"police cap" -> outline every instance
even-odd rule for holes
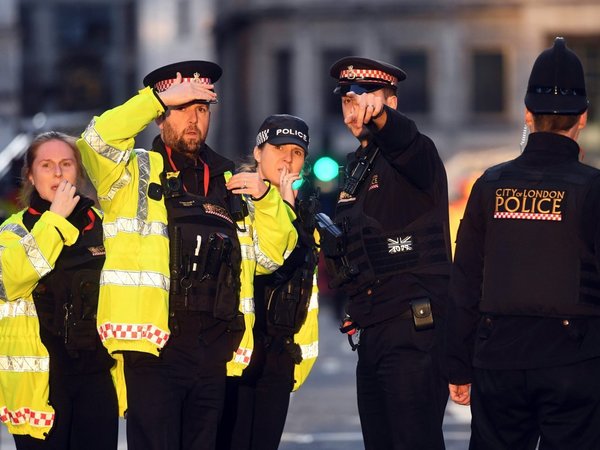
[[[360,94],[366,92],[372,92],[382,88],[388,87],[396,90],[398,82],[406,79],[406,74],[402,69],[387,63],[380,61],[361,57],[349,56],[336,61],[330,68],[330,75],[334,78],[338,80],[338,86],[333,90],[334,94],[344,95],[350,91]]]
[[[284,114],[276,114],[266,118],[260,127],[256,139],[256,145],[259,146],[265,143],[268,143],[273,145],[294,144],[298,145],[304,149],[305,153],[308,153],[309,139],[309,134],[308,125],[300,118],[292,115]]]
[[[581,62],[575,53],[566,47],[565,39],[561,37],[556,37],[552,48],[544,50],[537,58],[532,69],[525,98],[525,104],[528,110],[535,114],[564,115],[579,115],[586,111],[588,105],[583,68]]]
[[[144,86],[149,86],[154,88],[156,92],[161,92],[169,88],[175,81],[177,77],[177,72],[181,73],[182,78],[182,82],[197,82],[205,84],[213,84],[222,76],[222,70],[220,66],[213,62],[198,60],[191,60],[170,64],[159,68],[151,72],[143,78],[143,82]]]

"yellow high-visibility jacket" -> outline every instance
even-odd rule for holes
[[[146,88],[125,103],[94,118],[77,143],[87,172],[96,189],[104,215],[104,225],[106,260],[101,276],[98,316],[98,328],[102,341],[110,352],[129,350],[140,351],[157,355],[168,341],[169,246],[167,230],[167,210],[163,199],[153,200],[148,195],[148,186],[152,183],[160,184],[160,175],[163,170],[163,157],[158,153],[133,148],[135,136],[166,111],[150,87]],[[253,280],[255,271],[269,273],[277,269],[297,243],[297,233],[289,221],[289,212],[276,189],[270,188],[266,195],[256,202],[256,213],[254,220],[245,224],[246,231],[238,233],[242,251],[240,310],[245,316],[246,329],[240,345],[227,366],[228,375],[239,375],[249,362],[253,348],[252,329],[254,322]]]
[[[308,377],[318,355],[319,345],[318,314],[319,308],[318,299],[317,268],[315,268],[313,279],[312,292],[309,304],[307,316],[299,331],[293,336],[294,342],[300,346],[302,357],[302,361],[298,364],[294,364],[294,380],[293,391],[298,390]],[[291,224],[296,218],[296,214],[289,204],[285,203],[288,209],[289,220]],[[251,217],[255,211],[253,199],[248,199],[248,204]],[[320,237],[316,230],[313,235],[318,246]],[[262,275],[259,271],[256,275]]]
[[[50,211],[44,212],[29,232],[23,223],[23,210],[11,216],[0,226],[0,422],[5,423],[10,434],[27,434],[43,440],[54,423],[54,410],[49,404],[49,355],[40,338],[40,325],[32,294],[40,279],[53,270],[57,259],[65,246],[73,245],[79,237],[79,231],[64,218]],[[121,382],[123,366],[120,362],[111,369],[118,395],[121,415],[125,408],[124,386]]]
[[[312,292],[309,304],[307,316],[304,323],[300,329],[294,336],[294,342],[299,345],[302,353],[302,360],[300,364],[296,364],[294,370],[294,382],[293,391],[299,389],[309,375],[318,355],[319,346],[318,321],[318,313],[319,309],[318,298],[317,267],[313,275],[313,281]],[[316,243],[319,244],[319,234],[315,231],[314,235]]]

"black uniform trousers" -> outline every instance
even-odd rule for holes
[[[446,378],[442,375],[441,364],[441,349],[434,346],[436,339],[436,329],[416,331],[412,321],[401,316],[362,329],[358,350],[358,362],[356,371],[358,406],[364,442],[366,450],[437,450],[445,448],[442,431],[442,425],[445,408],[448,398],[448,387]]]
[[[207,314],[193,313],[186,316],[182,314],[178,321],[179,332],[171,336],[160,357],[138,352],[125,352],[125,375],[127,386],[128,409],[126,417],[128,450],[211,450],[216,448],[216,437],[218,425],[222,414],[225,394],[226,366],[239,342],[238,333],[229,333]]]
[[[266,338],[257,333],[255,337],[255,346],[250,364],[241,377],[228,377],[225,412],[219,434],[219,450],[278,450],[286,420],[293,383],[294,363],[289,352],[284,349],[281,340]]]
[[[553,367],[523,370],[508,369],[504,370],[475,369],[471,393],[472,427],[470,450],[534,450],[539,441],[539,450],[564,450],[568,449],[587,450],[600,449],[600,358],[594,358],[571,364]]]
[[[55,422],[46,439],[42,440],[34,438],[28,435],[13,435],[17,450],[116,450],[118,445],[118,403],[115,389],[109,370],[91,373],[65,374],[51,368],[49,376],[49,395],[50,403],[55,410]]]

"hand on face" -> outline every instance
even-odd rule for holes
[[[254,198],[260,198],[267,192],[268,188],[259,173],[255,172],[242,172],[232,176],[225,186],[235,194],[244,194],[249,195]]]
[[[283,167],[280,173],[279,187],[279,191],[281,196],[285,201],[291,205],[295,205],[295,201],[298,191],[292,188],[293,183],[301,178],[299,173],[289,173],[287,168]]]
[[[67,218],[72,212],[80,199],[80,195],[76,195],[76,187],[64,178],[59,184],[55,192],[54,198],[51,203],[49,210],[65,218]]]
[[[217,98],[216,93],[212,91],[214,85],[191,81],[189,82],[182,82],[182,76],[178,71],[176,81],[168,88],[158,94],[162,102],[168,107],[180,106],[193,101],[198,100],[209,102],[216,102]]]

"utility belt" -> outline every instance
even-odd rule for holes
[[[409,303],[410,308],[394,318],[406,320],[412,319],[416,331],[421,331],[430,329],[435,327],[430,299],[426,297],[412,299]],[[359,347],[360,343],[361,328],[347,313],[342,320],[339,329],[342,334],[346,334],[351,348],[354,352]]]
[[[292,359],[295,364],[299,364],[303,361],[301,348],[298,344],[294,342],[293,337],[287,336],[267,336],[257,333],[255,337],[256,341],[264,346],[267,351],[278,354],[285,352],[289,353]]]
[[[83,269],[73,273],[70,283],[59,286],[54,284],[61,281],[57,278],[52,278],[46,281],[40,281],[33,292],[33,296],[40,322],[45,329],[49,331],[52,335],[64,338],[65,349],[70,352],[95,350],[98,345],[98,337],[96,327],[96,319],[98,302],[99,282],[99,270],[89,269]],[[69,300],[61,302],[61,298]]]

